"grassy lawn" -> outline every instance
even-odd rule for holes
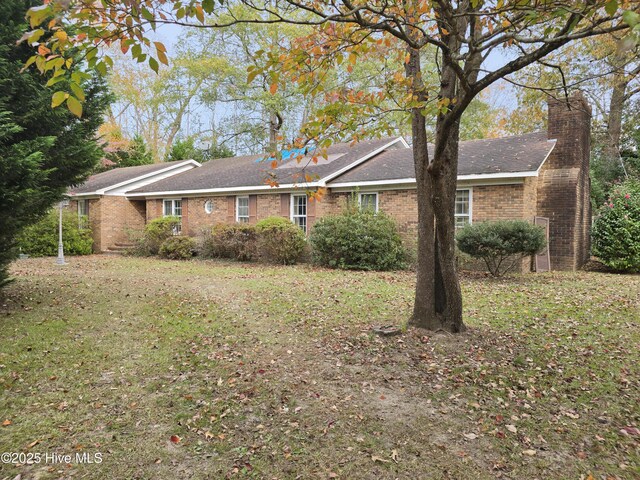
[[[103,455],[100,464],[0,464],[0,478],[180,479],[198,478],[483,479],[627,479],[640,478],[640,407],[640,276],[617,276],[598,273],[558,273],[521,276],[500,280],[472,277],[463,279],[467,333],[457,336],[411,331],[395,337],[380,337],[371,333],[372,325],[401,325],[411,312],[414,276],[410,273],[337,272],[307,267],[270,267],[219,262],[179,262],[99,256],[72,258],[66,267],[55,266],[52,259],[25,260],[14,264],[15,281],[0,302],[0,452],[16,452]]]

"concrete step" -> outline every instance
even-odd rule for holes
[[[113,254],[121,254],[126,252],[135,246],[133,244],[117,243],[108,248],[104,253]]]

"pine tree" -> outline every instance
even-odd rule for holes
[[[23,65],[32,54],[30,47],[24,43],[17,45],[16,41],[27,28],[25,17],[28,8],[43,3],[33,0],[1,0],[0,5],[0,111],[0,287],[8,282],[8,265],[16,255],[15,238],[22,229],[38,220],[61,198],[68,187],[83,181],[103,154],[96,140],[96,131],[102,122],[103,114],[111,98],[102,79],[94,77],[84,84],[87,101],[82,118],[77,118],[65,108],[51,109],[51,90],[45,86],[48,78],[31,69],[21,73]]]

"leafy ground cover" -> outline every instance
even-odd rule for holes
[[[374,325],[402,325],[411,310],[413,283],[412,273],[339,272],[303,266],[278,267],[211,261],[173,262],[154,259],[95,256],[71,259],[69,265],[59,268],[49,259],[31,259],[14,263],[15,280],[0,303],[0,452],[102,454],[101,464],[0,464],[0,478],[105,478],[147,479],[208,478],[481,479],[485,478],[630,479],[640,477],[640,353],[640,276],[619,276],[600,273],[554,273],[511,277],[497,280],[476,276],[464,277],[465,313],[469,331],[457,336],[409,331],[394,337],[379,337],[370,331]]]

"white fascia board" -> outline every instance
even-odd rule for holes
[[[404,179],[381,180],[368,181],[352,182],[344,182],[332,183],[326,186],[329,188],[348,188],[365,187],[374,186],[397,185],[414,185],[415,187],[416,179],[414,178],[402,178]]]
[[[138,176],[120,183],[103,188],[95,191],[94,194],[103,195],[110,191],[115,190],[133,183],[137,183],[146,179],[151,181],[146,184],[151,183],[157,180],[152,178],[163,174],[168,173],[186,166],[192,165],[195,167],[201,167],[200,163],[194,160],[185,160],[187,161],[146,174]]]
[[[396,143],[400,142],[405,148],[409,148],[409,146],[403,137],[397,137],[392,141],[377,149],[360,158],[348,165],[324,177],[321,181],[326,183],[335,178],[341,175],[355,167],[363,163],[367,160],[377,155]]]
[[[408,178],[385,180],[362,181],[330,183],[326,187],[333,188],[353,187],[366,186],[389,185],[400,184],[407,184],[416,183],[416,179],[409,176]],[[482,174],[460,175],[456,178],[459,181],[491,179],[508,178],[514,178],[531,177],[537,175],[537,171],[526,171],[524,172],[508,172],[488,174]]]
[[[323,182],[312,182],[303,184],[287,184],[274,187],[269,185],[253,186],[228,187],[204,189],[165,191],[144,192],[134,193],[127,193],[126,197],[151,197],[174,196],[196,196],[213,194],[232,193],[239,195],[252,192],[266,192],[270,191],[282,193],[286,190],[293,191],[298,191],[310,188],[316,188],[325,186]]]
[[[94,192],[90,192],[88,193],[80,193],[76,194],[70,193],[66,193],[65,195],[69,200],[88,199],[95,199],[100,198],[100,195],[99,195]]]
[[[381,180],[367,181],[345,182],[331,183],[326,186],[329,188],[352,188],[365,187],[402,185],[415,186],[416,182],[416,178],[401,178],[403,179]],[[527,171],[523,172],[509,172],[489,174],[459,175],[456,182],[466,182],[470,181],[481,182],[484,180],[519,179],[529,177],[534,177],[538,175],[538,171]]]
[[[460,175],[457,178],[458,181],[476,180],[484,180],[508,178],[517,178],[534,177],[538,175],[538,170],[534,171],[514,172],[507,172],[487,174],[482,174]]]
[[[399,137],[401,142],[405,148],[411,148],[411,145],[406,141],[404,137],[401,136]]]

